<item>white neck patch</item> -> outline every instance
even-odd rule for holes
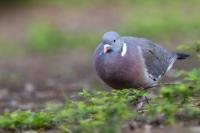
[[[125,56],[127,52],[127,44],[125,43],[123,43],[122,52],[121,51],[121,56]]]

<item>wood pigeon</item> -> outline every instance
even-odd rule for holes
[[[104,33],[101,41],[94,54],[94,67],[98,76],[103,80],[106,84],[115,89],[132,88],[136,89],[141,88],[145,89],[156,85],[161,78],[171,69],[176,60],[183,59],[187,58],[189,55],[181,53],[171,52],[154,43],[149,40],[142,38],[133,37],[125,36],[120,36],[117,32],[112,31]]]

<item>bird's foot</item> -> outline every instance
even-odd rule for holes
[[[140,98],[135,105],[136,105],[136,110],[139,111],[147,104],[149,104],[149,98],[146,96],[144,96]]]

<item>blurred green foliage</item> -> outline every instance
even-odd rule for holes
[[[33,52],[38,52],[45,53],[52,52],[56,50],[62,46],[64,42],[64,37],[59,31],[52,27],[47,24],[35,23],[35,24],[31,26],[29,30],[27,32],[27,48]]]
[[[120,25],[115,29],[122,35],[138,36],[142,37],[162,39],[172,39],[182,37],[180,38],[188,37],[197,38],[200,33],[200,17],[197,9],[199,9],[200,7],[199,1],[194,0],[190,1],[186,1],[182,2],[178,0],[172,1],[164,1],[162,2],[157,0],[143,1],[132,0],[122,1],[119,0],[114,2],[116,6],[120,5],[122,12]],[[28,39],[30,43],[30,49],[37,51],[51,51],[61,46],[60,44],[65,44],[64,47],[65,49],[78,48],[86,48],[90,50],[94,49],[100,40],[100,37],[94,34],[82,32],[80,33],[76,32],[72,33],[64,33],[55,29],[49,25],[40,25],[36,24],[31,26],[30,29],[31,32],[28,32]],[[89,1],[84,1],[96,6],[98,5],[99,0],[95,0],[90,3]],[[77,3],[74,5],[81,5],[79,0],[73,2]],[[60,0],[63,2],[70,3],[68,0]],[[101,2],[106,5],[107,1],[102,1]],[[99,28],[99,32],[103,33]],[[113,4],[113,1],[109,2]]]
[[[126,34],[138,36],[153,37],[153,38],[158,37],[166,37],[174,35],[174,36],[178,34],[178,35],[182,34],[182,36],[193,34],[192,35],[199,33],[200,29],[200,24],[199,26],[200,20],[200,18],[196,19],[189,19],[185,16],[177,15],[173,13],[173,15],[171,14],[165,14],[160,16],[149,16],[149,17],[134,19],[136,18],[128,19],[127,25],[126,23],[123,29],[126,32],[123,34]]]
[[[54,27],[49,25],[45,23],[33,23],[27,31],[26,38],[26,50],[30,51],[28,52],[39,54],[37,53],[48,54],[46,53],[51,54],[59,52],[62,48],[62,50],[71,51],[75,49],[86,49],[84,50],[90,49],[95,47],[94,43],[95,44],[98,44],[97,39],[97,37],[93,35],[89,35],[87,34],[81,35],[77,33],[64,33],[60,31]]]
[[[116,23],[118,24],[111,30],[115,30],[119,32],[119,34],[124,35],[144,37],[152,39],[165,40],[177,40],[190,41],[199,37],[200,31],[200,18],[199,14],[200,2],[197,0],[186,1],[176,0],[163,1],[157,0],[124,0],[126,1],[118,0],[114,1],[88,0],[83,1],[81,0],[69,1],[71,0],[46,1],[48,0],[42,2],[37,0],[35,1],[30,0],[28,1],[19,0],[19,3],[36,3],[40,4],[45,3],[50,3],[54,6],[58,6],[54,3],[61,3],[59,4],[65,6],[69,5],[66,10],[74,9],[80,12],[85,10],[88,8],[80,8],[79,6],[87,5],[89,9],[96,7],[104,7],[113,5],[113,10],[119,10],[121,14],[117,14],[120,21]],[[36,23],[32,22],[28,28],[25,37],[25,41],[19,42],[18,43],[26,42],[26,47],[20,47],[18,51],[22,52],[26,51],[38,54],[39,53],[53,53],[60,52],[61,49],[66,50],[65,53],[68,50],[82,49],[86,49],[91,52],[97,46],[100,41],[100,35],[102,35],[105,30],[98,27],[98,26],[92,32],[88,32],[83,30],[71,32],[64,32],[59,29],[54,25],[51,25],[47,22],[37,22]],[[6,50],[14,55],[15,50],[12,50],[12,46],[8,45],[3,45],[8,43],[4,41],[0,44],[0,49],[6,49],[1,52],[6,54]],[[70,5],[74,5],[73,6],[69,9]],[[116,15],[115,13],[110,15]],[[77,6],[79,8],[74,8]]]
[[[193,1],[181,1],[177,0],[173,1],[165,1],[152,0],[148,1],[140,1],[139,3],[135,3],[132,0],[132,4],[127,5],[126,1],[125,4],[125,11],[126,11],[125,15],[123,19],[123,22],[121,30],[126,34],[128,34],[138,36],[143,36],[153,38],[163,38],[180,36],[184,37],[185,36],[194,36],[199,34],[200,28],[200,18],[197,11],[200,7],[198,3],[200,2],[195,0]]]

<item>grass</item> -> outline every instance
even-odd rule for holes
[[[65,33],[61,32],[57,29],[56,28],[51,26],[47,23],[33,23],[27,31],[26,36],[26,45],[25,49],[29,52],[39,54],[37,53],[46,54],[50,54],[59,52],[59,50],[64,49],[64,51],[71,51],[81,49],[94,49],[95,47],[94,43],[95,44],[98,44],[98,39],[96,36],[88,34],[70,33]]]
[[[164,2],[152,1],[145,3],[147,4],[141,3],[137,4],[130,4],[125,6],[126,13],[123,19],[124,21],[121,28],[124,33],[127,34],[152,38],[161,38],[165,37],[182,36],[191,36],[198,35],[200,30],[200,24],[199,26],[200,18],[196,9],[199,9],[199,4],[197,4],[197,1],[189,1],[181,2],[177,0],[178,1],[168,1]]]

